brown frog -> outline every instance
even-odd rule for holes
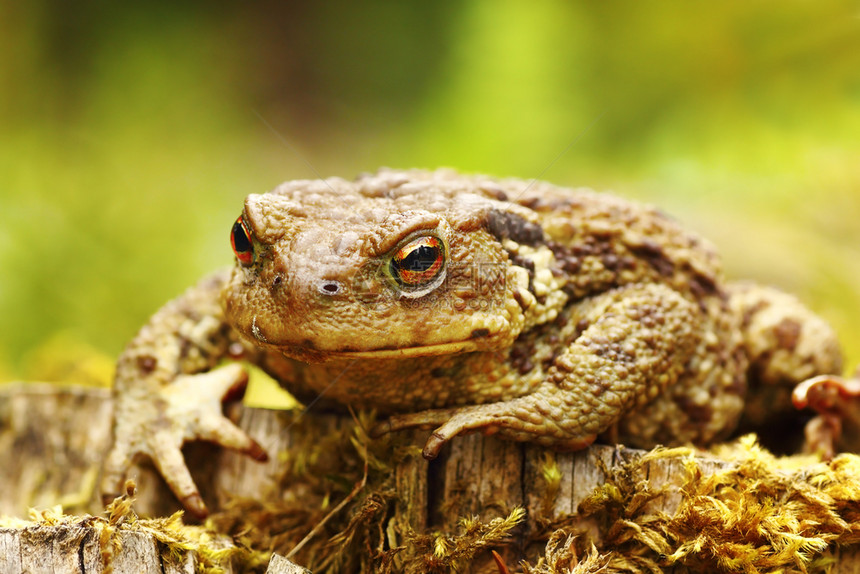
[[[653,208],[587,190],[558,188],[548,183],[461,175],[452,171],[384,171],[350,180],[289,181],[267,194],[249,196],[230,236],[238,265],[207,278],[155,314],[119,358],[116,381],[115,442],[105,466],[101,492],[108,498],[118,492],[134,456],[149,455],[188,510],[203,516],[206,510],[180,453],[183,442],[202,438],[265,459],[263,449],[222,415],[221,399],[242,390],[248,377],[237,363],[218,366],[224,358],[241,357],[262,367],[300,400],[313,401],[320,396],[344,405],[374,409],[389,417],[374,430],[375,434],[417,427],[433,429],[423,453],[433,459],[449,439],[473,430],[568,450],[584,448],[601,435],[635,446],[690,443],[705,445],[731,434],[743,417],[761,425],[769,414],[789,410],[791,386],[807,378],[841,371],[841,355],[832,329],[793,298],[771,288],[723,281],[719,258],[710,244]]]

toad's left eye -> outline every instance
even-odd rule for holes
[[[426,286],[443,275],[445,263],[445,250],[441,239],[434,236],[423,236],[415,239],[399,248],[395,253],[390,262],[390,270],[392,275],[401,286],[407,288],[417,288]]]
[[[242,216],[240,216],[233,225],[231,232],[231,244],[234,252],[240,264],[247,267],[252,264],[254,259],[253,246],[250,232]]]

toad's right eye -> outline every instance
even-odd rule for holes
[[[231,244],[234,252],[240,264],[244,266],[250,266],[254,260],[253,244],[251,240],[251,235],[243,218],[240,216],[233,225],[231,232]]]

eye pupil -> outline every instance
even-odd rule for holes
[[[237,258],[242,265],[250,265],[253,261],[253,245],[251,241],[250,234],[242,217],[239,217],[234,224],[231,231],[231,244],[234,252]]]
[[[391,274],[400,285],[409,288],[426,286],[444,273],[445,252],[441,240],[433,236],[428,236],[415,239],[398,250],[390,262]]]
[[[250,251],[251,245],[248,237],[241,222],[237,221],[234,225],[232,231],[233,246],[236,251],[241,252]]]
[[[433,248],[425,245],[421,245],[416,249],[412,250],[403,260],[401,264],[401,268],[417,272],[423,272],[430,268],[436,261],[439,256],[438,249]]]

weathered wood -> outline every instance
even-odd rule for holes
[[[25,384],[0,387],[0,511],[0,515],[26,516],[29,507],[45,507],[60,504],[72,512],[93,511],[92,498],[102,460],[110,442],[111,405],[109,390],[89,387],[60,387],[44,384]]]
[[[20,574],[22,571],[20,560],[21,552],[21,531],[13,528],[0,528],[0,572],[11,574]]]
[[[106,571],[99,545],[99,532],[95,527],[76,524],[54,526],[36,525],[19,528],[0,528],[0,571],[4,574],[100,574]],[[121,550],[110,563],[113,574],[195,574],[197,563],[193,552],[187,552],[178,561],[168,557],[153,536],[142,532],[123,531],[119,533]],[[226,571],[230,571],[229,564],[224,564]]]

